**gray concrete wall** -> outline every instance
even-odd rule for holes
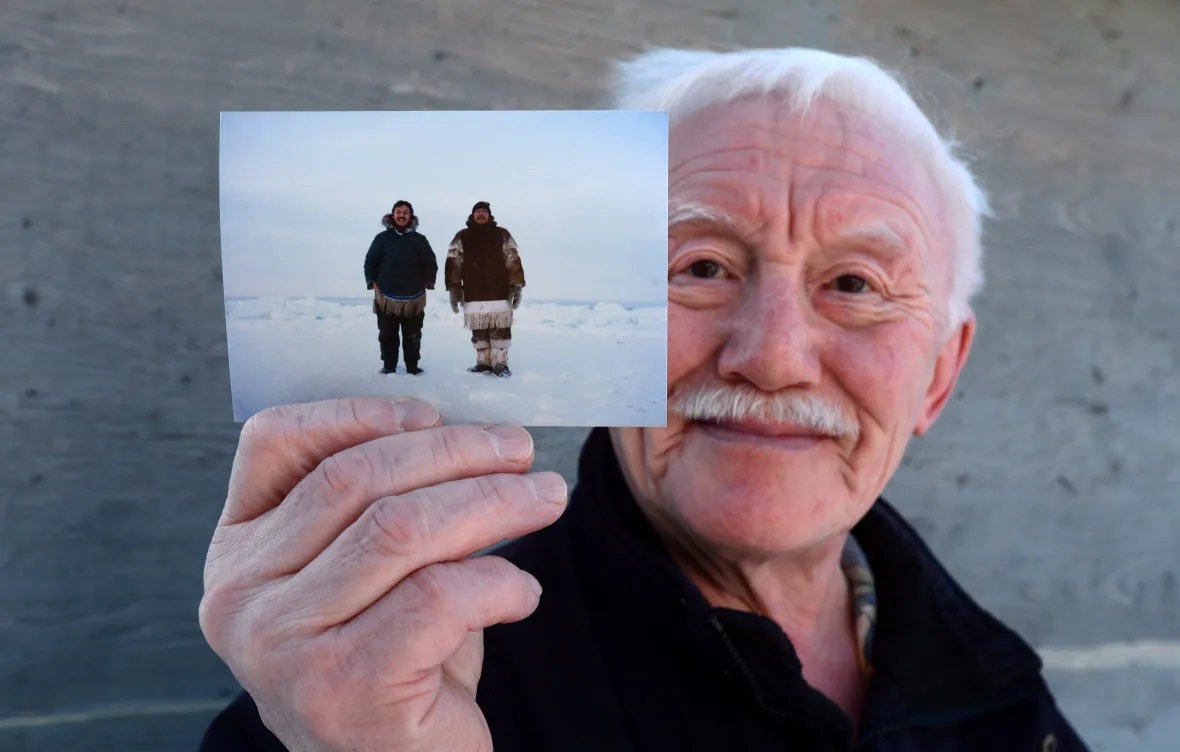
[[[988,3],[731,0],[560,2],[448,0],[376,3],[7,0],[0,11],[0,663],[0,750],[186,750],[236,684],[203,643],[196,622],[204,549],[219,510],[238,430],[231,420],[219,268],[217,184],[218,111],[229,109],[577,108],[595,105],[605,61],[649,43],[721,46],[801,44],[872,54],[914,76],[969,144],[999,212],[988,236],[990,285],[980,303],[981,337],[956,399],[934,434],[915,447],[890,491],[973,594],[1040,646],[1078,648],[1084,658],[1102,643],[1180,639],[1177,530],[1180,466],[1180,295],[1180,7],[1169,0],[996,0]],[[1067,670],[1059,653],[1051,679],[1098,749],[1163,749],[1163,734],[1180,726],[1180,667],[1165,649],[1150,669],[1115,656],[1107,670]],[[540,466],[571,474],[580,429],[538,431]]]

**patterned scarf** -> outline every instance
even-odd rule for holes
[[[853,535],[849,534],[842,554],[841,565],[852,590],[852,608],[857,641],[858,659],[862,673],[867,678],[872,675],[872,667],[871,658],[874,633],[877,616],[877,602],[874,578],[866,556]]]

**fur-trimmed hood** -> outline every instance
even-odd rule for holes
[[[396,229],[393,220],[393,214],[399,207],[405,207],[409,212],[411,216],[408,228],[411,231],[416,231],[418,224],[418,219],[414,211],[413,205],[408,200],[400,199],[394,203],[390,211],[382,217],[382,224],[388,229]]]

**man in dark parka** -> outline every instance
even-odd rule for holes
[[[381,372],[387,375],[396,372],[400,347],[404,352],[407,373],[415,375],[423,372],[419,366],[427,289],[434,289],[438,268],[436,256],[425,236],[417,232],[418,221],[409,202],[403,200],[395,203],[391,212],[381,219],[386,229],[375,236],[366,255],[364,270],[367,287],[374,292],[373,308],[378,323],[380,351],[383,364]]]

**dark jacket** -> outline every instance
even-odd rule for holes
[[[485,662],[477,698],[489,724],[497,752],[516,750],[644,752],[737,750],[755,752],[862,750],[870,752],[1072,752],[1086,748],[1058,709],[1040,674],[1040,659],[1026,643],[973,602],[952,580],[915,533],[883,499],[853,531],[874,570],[879,608],[872,658],[875,666],[855,744],[850,721],[839,708],[805,682],[794,647],[775,623],[758,615],[712,606],[670,560],[626,488],[605,429],[595,429],[583,449],[578,482],[566,514],[554,525],[496,551],[537,577],[545,590],[537,611],[524,621],[485,631]],[[261,724],[251,699],[243,693],[213,723],[200,750],[207,752],[283,750]]]
[[[375,283],[384,295],[394,297],[407,297],[416,295],[435,285],[438,268],[437,258],[426,237],[413,230],[401,231],[389,228],[375,236],[366,255],[364,266],[366,285],[370,290]]]

